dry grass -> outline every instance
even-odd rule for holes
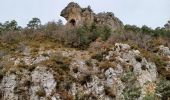
[[[117,65],[115,63],[108,61],[102,61],[102,63],[101,61],[99,65],[101,69],[107,70],[109,68],[116,68]]]

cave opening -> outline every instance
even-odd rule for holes
[[[71,25],[75,26],[76,24],[76,23],[75,19],[71,19],[69,22],[71,23]]]

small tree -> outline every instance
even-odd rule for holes
[[[142,33],[148,34],[153,33],[153,30],[149,27],[145,25],[143,25],[141,29],[142,31]]]
[[[0,30],[3,31],[10,31],[19,30],[20,29],[16,21],[14,20],[10,21],[6,21],[3,25],[1,22],[0,26]]]
[[[9,30],[18,30],[18,25],[16,21],[14,20],[12,20],[8,25]]]
[[[28,28],[33,29],[39,29],[41,25],[41,23],[40,19],[36,18],[32,18],[31,22],[30,20],[29,23],[27,25]]]

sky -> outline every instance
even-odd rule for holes
[[[169,19],[170,21],[170,0],[0,0],[0,22],[2,22],[2,23],[6,21],[15,20],[17,21],[19,25],[25,27],[30,20],[34,17],[38,17],[41,21],[43,25],[44,24],[50,21],[57,21],[58,19],[62,19],[64,23],[65,21],[66,23],[65,19],[60,16],[60,14],[61,10],[65,8],[69,2],[73,1],[77,3],[81,6],[86,8],[89,4],[95,13],[104,12],[113,12],[115,15],[117,17],[125,24],[137,25],[138,26],[146,25],[153,28],[165,26],[164,25]]]

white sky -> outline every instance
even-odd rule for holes
[[[43,24],[48,22],[49,21],[56,21],[60,19],[64,20],[64,18],[60,17],[60,13],[63,8],[70,2],[73,1],[78,2],[80,6],[85,7],[89,5],[90,5],[93,10],[95,13],[104,12],[113,12],[117,18],[118,17],[125,24],[133,24],[139,26],[146,25],[154,28],[159,26],[163,26],[167,21],[168,20],[170,20],[170,0],[0,0],[0,22],[2,22],[13,19],[17,21],[19,25],[24,26],[34,17],[36,17],[40,18]]]

